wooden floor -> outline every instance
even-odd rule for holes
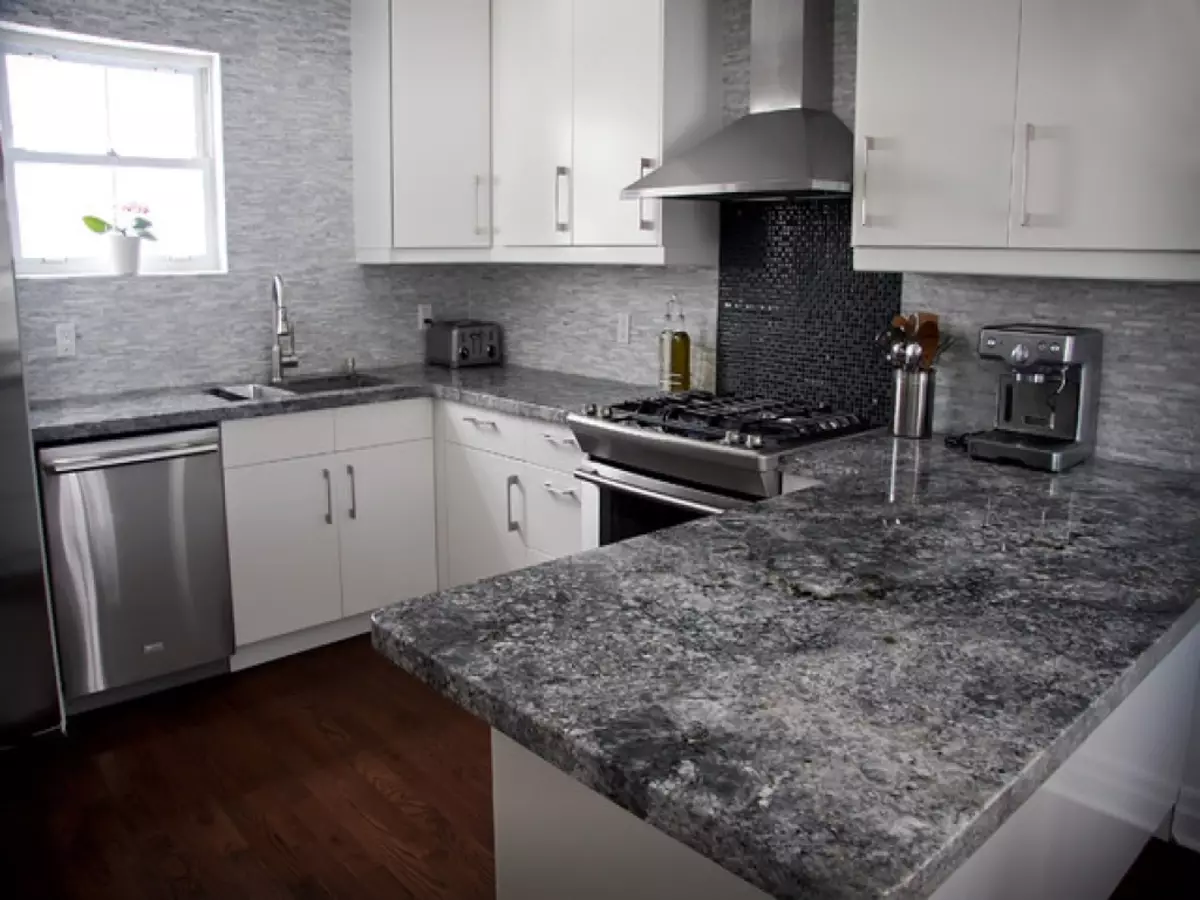
[[[488,728],[382,660],[362,637],[261,667],[82,717],[73,723],[71,736],[29,752],[0,754],[0,897],[9,898],[399,898],[471,900],[494,897]],[[1152,841],[1112,900],[1194,898],[1200,879],[1200,855]]]
[[[494,893],[488,728],[378,657],[364,637],[78,719],[70,737],[41,752],[0,755],[0,804],[1,896],[18,898],[133,897],[250,898],[491,898]]]

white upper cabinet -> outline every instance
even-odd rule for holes
[[[1200,280],[1200,12],[1199,0],[1155,0],[1151,3],[1100,0],[861,0],[859,11],[854,238],[856,267],[861,269],[1071,277]]]
[[[496,179],[495,200],[498,213],[496,243],[511,247],[569,245],[572,240],[570,229],[570,170],[572,163],[573,94],[572,89],[572,0],[493,0],[494,94],[495,131],[493,147]]]
[[[356,257],[359,262],[522,262],[646,264],[710,264],[716,262],[719,231],[717,204],[711,202],[622,200],[621,191],[664,160],[711,135],[721,126],[720,0],[379,0],[352,0]]]
[[[489,246],[490,242],[490,0],[392,0],[392,93],[394,246],[416,248]]]
[[[1017,45],[1021,0],[861,0],[856,117],[854,241],[857,246],[926,245],[981,247],[1004,245],[1007,236],[1012,142],[1012,115],[1016,91]]]
[[[387,261],[395,249],[486,248],[491,244],[491,168],[490,145],[491,89],[490,0],[352,0],[352,84],[354,159],[355,244],[360,262]]]
[[[664,54],[663,29],[663,4],[646,0],[575,0],[573,37],[574,129],[574,164],[571,176],[574,244],[603,246],[652,245],[659,243],[658,202],[621,200],[621,190],[661,163]]]
[[[1011,246],[1039,248],[1200,251],[1200,3],[1195,0],[1161,0],[1133,3],[1123,0],[1023,0],[1022,9]]]

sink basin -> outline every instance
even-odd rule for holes
[[[358,373],[343,373],[288,379],[280,389],[286,392],[298,394],[307,394],[347,390],[353,390],[376,387],[388,384],[385,380],[376,377]]]
[[[239,402],[255,400],[280,400],[285,399],[291,395],[289,391],[276,387],[258,384],[238,384],[220,386],[204,391],[208,395],[232,402]]]

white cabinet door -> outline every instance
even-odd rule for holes
[[[527,479],[523,478],[524,464],[480,450],[447,443],[444,447],[445,458],[444,481],[449,586],[461,585],[523,567],[527,562],[527,547],[524,539]],[[517,527],[510,531],[510,523]]]
[[[854,227],[854,246],[931,246],[1002,247],[1007,244],[1013,125],[1021,0],[861,0],[859,11]]]
[[[544,246],[570,243],[570,169],[572,165],[572,5],[571,0],[493,0],[494,106],[495,243],[503,246]]]
[[[620,191],[661,162],[661,123],[663,80],[663,6],[661,0],[574,0],[574,111],[573,232],[575,245],[655,245],[660,239],[658,203],[621,200]]]
[[[333,457],[312,457],[229,469],[225,473],[225,495],[236,643],[238,647],[339,619],[343,615],[337,523],[333,507]]]
[[[1011,245],[1022,247],[1083,249],[1200,250],[1200,4],[1193,0],[1160,0],[1136,4],[1123,0],[1024,0],[1022,8]]]
[[[339,527],[341,547],[342,615],[349,616],[436,591],[437,582],[433,447],[432,439],[337,453],[335,473],[336,478],[335,513]]]
[[[392,110],[394,246],[404,248],[446,248],[488,246],[490,242],[490,0],[392,0]]]

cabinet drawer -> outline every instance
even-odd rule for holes
[[[410,400],[367,404],[335,409],[335,427],[336,449],[340,451],[432,438],[432,403],[426,398],[417,398]]]
[[[530,549],[535,550],[554,558],[579,552],[582,547],[582,515],[579,483],[575,478],[557,471],[527,466],[523,470],[522,477],[526,508],[527,542]]]
[[[526,438],[524,458],[532,464],[557,470],[564,473],[572,473],[582,461],[584,456],[570,429],[561,425],[532,420],[527,420],[524,424],[526,432]]]
[[[527,422],[518,418],[465,405],[446,403],[442,411],[443,434],[446,441],[468,447],[486,450],[517,459],[523,456]]]
[[[274,461],[318,455],[331,452],[334,448],[334,416],[332,411],[325,410],[311,412],[287,414],[222,423],[220,430],[224,468],[230,468]]]

